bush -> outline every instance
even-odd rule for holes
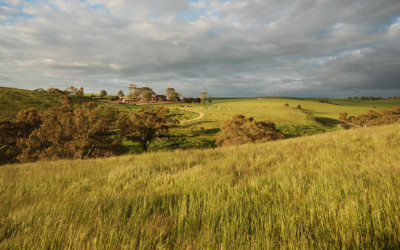
[[[11,163],[15,162],[17,158],[20,154],[22,150],[21,141],[28,138],[33,131],[40,127],[42,123],[42,118],[39,112],[35,108],[31,108],[19,112],[15,121],[4,120],[0,120],[0,164],[7,163]]]
[[[353,127],[362,127],[378,125],[389,124],[394,123],[400,120],[400,106],[396,106],[391,110],[383,110],[377,111],[371,110],[364,114],[357,116],[353,116],[347,117],[347,113],[342,113],[339,115],[339,119],[342,123],[342,127],[348,128]]]
[[[115,155],[123,152],[124,150],[119,139],[115,139],[112,135],[117,114],[114,110],[106,109],[102,107],[98,107],[93,103],[87,103],[73,106],[69,97],[62,95],[61,100],[63,103],[61,107],[52,108],[42,113],[40,113],[34,109],[30,109],[19,112],[15,121],[0,121],[0,163],[27,162],[42,159],[60,159],[64,158],[77,159]]]
[[[222,124],[220,132],[216,136],[217,141],[217,145],[222,146],[250,143],[260,142],[264,142],[272,140],[283,139],[283,133],[278,130],[273,122],[269,121],[256,121],[252,118],[246,118],[242,115],[236,114],[231,119],[226,121]]]

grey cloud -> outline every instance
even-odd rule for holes
[[[400,54],[400,47],[392,45],[390,46],[381,46],[371,51],[364,53],[361,51],[355,51],[346,57],[342,59],[335,60],[330,62],[321,68],[310,74],[311,77],[327,85],[327,89],[332,90],[339,89],[343,90],[366,89],[400,89],[400,62],[398,59]]]
[[[400,25],[395,23],[400,14],[400,5],[398,1],[383,0],[378,3],[374,1],[280,1],[201,1],[191,4],[187,1],[126,1],[122,0],[106,1],[89,1],[90,5],[105,6],[93,9],[84,2],[56,0],[49,6],[44,2],[26,2],[21,5],[22,11],[32,17],[28,19],[21,17],[11,25],[0,26],[0,84],[10,86],[18,84],[27,88],[65,86],[82,84],[88,92],[97,92],[101,89],[107,89],[111,92],[123,89],[131,82],[148,85],[157,91],[164,91],[166,87],[174,87],[187,96],[193,96],[205,89],[214,96],[251,96],[268,95],[325,96],[327,91],[336,96],[373,91],[383,93],[398,89],[398,68]],[[197,10],[201,15],[190,20],[179,18],[178,14]]]

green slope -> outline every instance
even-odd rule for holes
[[[0,119],[14,119],[19,111],[30,108],[35,108],[41,111],[45,110],[52,107],[60,106],[61,102],[57,99],[62,95],[52,93],[42,92],[38,92],[30,90],[20,89],[14,88],[0,87]],[[90,98],[83,98],[71,97],[73,103],[78,104],[84,102],[90,101]]]
[[[400,195],[400,124],[394,125],[328,133],[319,135],[254,145],[248,145],[211,150],[195,150],[152,153],[95,160],[43,162],[19,165],[5,165],[0,168],[0,248],[197,248],[225,249],[274,247],[293,248],[400,248]]]
[[[50,93],[43,93],[35,92],[30,90],[26,90],[13,88],[0,87],[0,118],[11,119],[15,118],[16,114],[21,110],[29,108],[34,107],[40,110],[44,110],[54,106],[58,106],[61,104],[58,100],[58,95]]]

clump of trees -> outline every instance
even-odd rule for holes
[[[371,110],[364,114],[357,116],[350,116],[346,113],[342,113],[339,115],[339,119],[343,127],[347,129],[354,127],[362,127],[379,125],[388,124],[394,123],[400,121],[400,105],[390,110],[383,110],[377,111]]]
[[[246,118],[244,115],[236,114],[230,119],[224,122],[221,127],[220,132],[216,136],[217,142],[216,140],[217,145],[222,146],[233,145],[238,144],[255,143],[264,142],[268,141],[281,139],[284,137],[283,133],[276,128],[274,123],[270,121],[257,121],[252,118]]]
[[[142,99],[143,100],[147,102],[150,102],[155,94],[155,93],[151,88],[147,87],[139,87],[135,84],[129,84],[128,90],[129,89],[128,99],[133,103],[138,101]],[[117,95],[123,97],[124,93],[120,90]]]
[[[186,98],[188,97],[183,97],[181,101],[183,102],[181,103],[196,103],[194,104],[198,103],[197,104],[201,103],[201,99],[198,97],[194,98],[190,97]]]
[[[166,91],[166,95],[168,100],[175,102],[180,102],[181,93],[179,93],[173,88],[167,88]]]
[[[60,159],[64,158],[75,159],[82,159],[94,157],[101,157],[119,154],[123,152],[123,148],[120,143],[119,139],[111,136],[113,132],[115,122],[117,118],[116,111],[97,106],[93,103],[85,103],[81,105],[72,105],[70,98],[64,96],[62,106],[49,109],[41,114],[35,108],[19,112],[15,121],[0,121],[0,133],[3,135],[1,139],[1,157],[3,162],[23,162],[34,161],[40,159]]]
[[[101,90],[100,93],[100,97],[102,98],[106,96],[107,96],[107,91],[105,90]]]
[[[65,89],[66,90],[61,90],[57,88],[49,88],[47,91],[42,88],[35,89],[34,91],[37,92],[43,93],[45,92],[52,93],[60,95],[70,95],[80,97],[84,97],[84,91],[83,87],[82,87],[78,89],[73,86],[70,86]]]
[[[124,94],[122,90],[120,90],[117,92],[117,96],[120,98],[124,97]]]
[[[47,92],[61,95],[67,94],[65,93],[61,90],[57,88],[49,88],[47,91]]]
[[[81,105],[72,105],[70,97],[62,96],[62,107],[52,108],[40,114],[35,108],[19,112],[16,121],[0,120],[0,163],[27,162],[42,159],[83,159],[116,155],[126,152],[120,140],[124,138],[135,142],[139,142],[142,147],[143,151],[147,151],[149,144],[157,138],[168,137],[169,126],[179,122],[168,117],[169,110],[163,107],[159,107],[154,110],[141,110],[135,113],[127,114],[119,114],[116,110],[103,108],[92,103],[85,103]],[[119,129],[118,134],[115,130]]]
[[[349,97],[346,99],[353,100],[351,99],[358,100],[369,100],[373,101],[380,100],[393,100],[400,99],[400,97],[395,96],[391,97],[384,98],[382,97],[374,97],[370,96],[370,97],[365,96],[357,97],[359,96],[355,96],[353,97]]]
[[[7,120],[0,120],[0,163],[15,162],[17,158],[21,153],[23,148],[23,143],[30,135],[33,131],[39,128],[42,123],[42,119],[41,115],[37,110],[33,108],[29,108],[29,109],[21,111],[17,114],[17,118],[13,121]]]
[[[124,138],[135,142],[139,142],[142,147],[143,151],[147,151],[150,143],[157,138],[167,137],[168,133],[169,126],[178,123],[178,121],[170,118],[166,115],[170,112],[168,109],[163,107],[159,107],[154,110],[146,110],[142,109],[135,113],[132,113],[128,115],[122,114],[120,116],[117,123],[119,130],[120,136]]]
[[[0,120],[0,164],[19,162],[28,162],[43,159],[83,159],[118,155],[126,151],[121,142],[123,138],[139,143],[146,152],[149,145],[154,139],[168,136],[168,130],[170,126],[179,122],[168,117],[168,109],[159,107],[154,110],[141,110],[135,113],[127,114],[121,114],[116,110],[96,105],[92,102],[79,105],[73,105],[70,96],[61,96],[62,105],[40,112],[33,108],[18,112],[16,120]]]

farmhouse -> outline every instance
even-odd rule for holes
[[[126,98],[125,97],[122,101],[122,103],[131,103],[131,100]]]
[[[165,95],[156,95],[154,96],[153,96],[152,100],[158,102],[160,101],[163,102],[167,101],[167,99]]]

